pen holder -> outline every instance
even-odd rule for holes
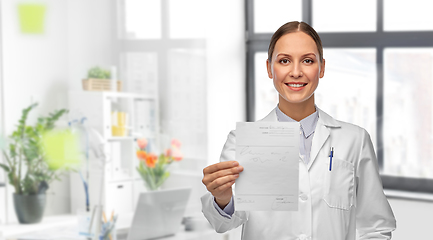
[[[103,223],[100,238],[98,239],[103,240],[117,240],[117,233],[115,223],[114,221],[109,221],[105,223]]]

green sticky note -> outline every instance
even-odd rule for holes
[[[44,32],[44,21],[46,9],[46,5],[36,4],[19,4],[18,7],[18,12],[21,32],[24,33],[36,34],[40,34]]]
[[[78,166],[81,162],[81,153],[79,140],[78,136],[70,131],[66,130],[67,131],[51,131],[44,134],[42,140],[42,146],[46,154],[45,160],[50,168],[55,170],[57,169]]]

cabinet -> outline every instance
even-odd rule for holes
[[[89,189],[89,200],[91,209],[98,202],[101,194],[102,203],[106,212],[114,211],[119,214],[128,213],[134,210],[140,192],[146,191],[143,181],[140,177],[135,168],[139,164],[135,154],[136,148],[136,138],[146,137],[152,145],[158,146],[158,135],[159,131],[158,120],[158,104],[156,96],[131,93],[107,92],[82,92],[69,92],[69,106],[71,121],[80,121],[84,119],[86,127],[95,129],[102,137],[107,158],[104,170],[102,162],[89,150],[89,161],[84,161],[78,173],[71,173],[70,183],[71,189],[71,209],[73,214],[78,210],[84,210],[86,206],[85,193],[80,174],[88,179]],[[121,112],[125,119],[125,134],[121,136],[113,136],[113,125],[116,121],[117,112]],[[81,145],[86,146],[84,138]]]

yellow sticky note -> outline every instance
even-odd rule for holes
[[[51,131],[44,134],[42,140],[42,145],[46,155],[45,159],[48,165],[52,169],[57,169],[67,167],[73,167],[79,165],[81,162],[82,155],[81,155],[79,139],[77,135],[68,130],[63,131]]]
[[[19,4],[18,7],[18,12],[21,32],[23,33],[40,34],[44,32],[44,21],[46,9],[46,5],[36,4]]]

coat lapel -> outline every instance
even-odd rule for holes
[[[338,128],[342,126],[333,118],[324,112],[316,106],[316,108],[319,114],[319,118],[316,127],[313,139],[310,155],[310,161],[308,165],[308,169],[309,169],[316,159],[318,155],[318,154],[323,147],[325,143],[330,137],[332,128]]]
[[[274,108],[266,117],[260,120],[257,121],[272,122],[276,122],[278,121],[276,112],[276,108]]]
[[[323,146],[329,137],[330,135],[330,129],[329,129],[318,121],[316,127],[313,138],[310,155],[310,160],[308,166],[309,170],[311,166],[317,157],[318,154],[320,150]]]
[[[317,157],[319,152],[322,148],[327,140],[330,138],[331,132],[331,128],[338,128],[342,126],[337,121],[316,106],[319,116],[319,118],[316,126],[311,149],[310,156],[310,160],[308,165],[308,169],[309,169]],[[278,121],[276,113],[276,107],[264,118],[258,121],[273,122]]]

